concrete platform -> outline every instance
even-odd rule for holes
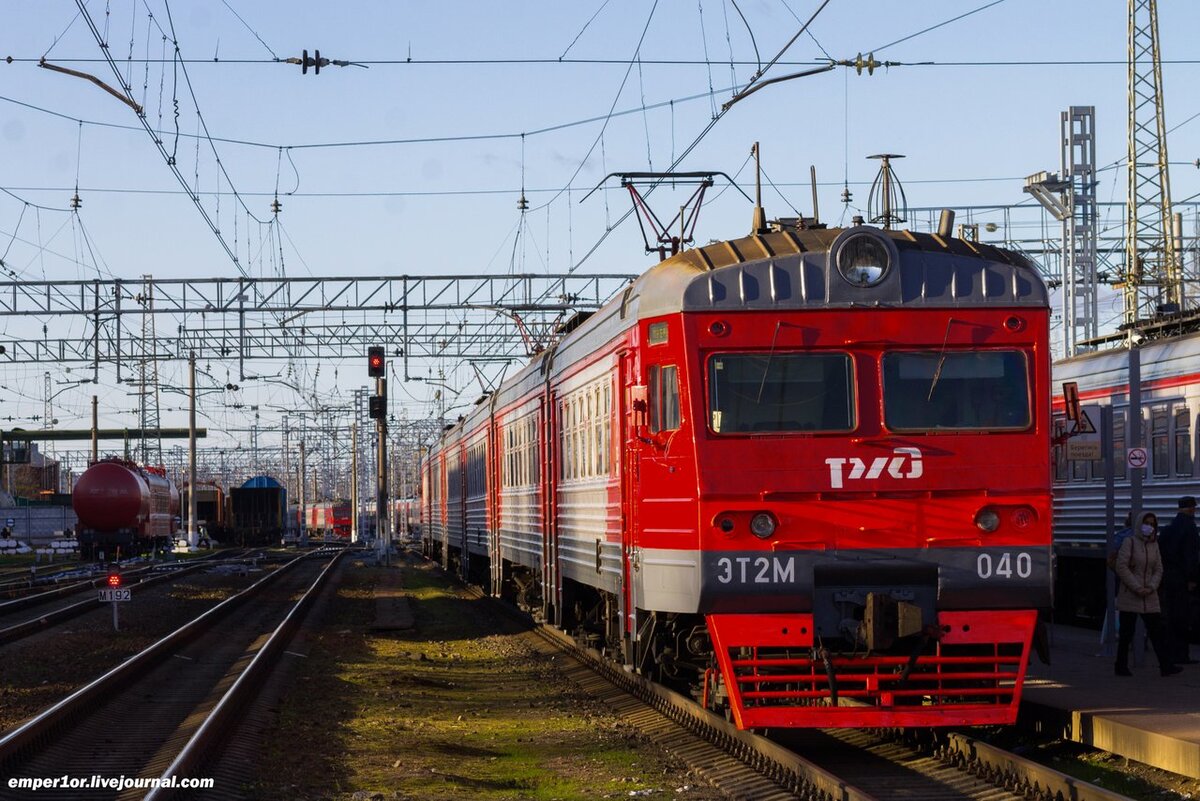
[[[1200,665],[1185,665],[1181,674],[1161,678],[1154,654],[1147,644],[1140,655],[1136,642],[1131,658],[1132,679],[1114,675],[1114,648],[1102,644],[1100,632],[1055,625],[1051,627],[1051,666],[1041,664],[1036,656],[1032,657],[1022,705],[1022,722],[1053,733],[1059,727],[1063,737],[1185,776],[1200,779]],[[1200,648],[1193,646],[1193,654],[1200,652]]]
[[[375,603],[375,619],[369,630],[380,632],[385,631],[401,631],[410,630],[416,627],[409,599],[404,593],[402,587],[401,572],[398,568],[384,569],[379,582],[375,586],[373,592]]]

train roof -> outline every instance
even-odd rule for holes
[[[777,309],[832,307],[959,307],[979,305],[1048,306],[1048,292],[1034,265],[1019,254],[981,243],[903,230],[883,230],[866,225],[843,229],[785,230],[716,243],[682,252],[652,268],[635,282],[639,319],[682,311]],[[883,244],[892,260],[877,281],[869,284],[853,283],[838,271],[839,260],[866,236]]]
[[[550,349],[538,354],[505,380],[497,395],[469,410],[465,420],[469,423],[532,393],[552,374],[586,355],[596,343],[611,340],[638,320],[679,312],[874,307],[958,308],[976,306],[1048,307],[1048,290],[1033,264],[1020,254],[982,243],[904,230],[885,230],[866,225],[842,229],[785,229],[711,244],[684,251],[651,267],[604,307],[584,320]],[[868,237],[882,244],[892,259],[878,281],[865,286],[843,278],[837,267],[838,255],[859,237]],[[439,439],[460,437],[461,424],[446,430]]]
[[[241,485],[241,489],[264,488],[280,488],[281,484],[275,478],[265,475],[261,475],[250,478]]]
[[[1118,389],[1123,393],[1128,382],[1129,352],[1127,346],[1108,349],[1082,354],[1055,362],[1052,369],[1057,393],[1061,392],[1060,381],[1076,381],[1081,391],[1105,389]],[[1147,341],[1139,346],[1139,371],[1142,384],[1163,380],[1177,381],[1200,374],[1200,333],[1193,332],[1179,336]]]

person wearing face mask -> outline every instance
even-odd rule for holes
[[[1116,605],[1119,612],[1119,633],[1115,672],[1119,676],[1132,676],[1127,662],[1137,617],[1141,616],[1159,664],[1161,676],[1168,676],[1178,674],[1182,669],[1175,664],[1167,647],[1158,594],[1158,589],[1163,577],[1163,564],[1157,540],[1158,528],[1156,515],[1147,512],[1134,516],[1133,534],[1124,541],[1117,556],[1115,568],[1119,581]]]

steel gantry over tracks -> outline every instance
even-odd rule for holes
[[[97,371],[102,364],[128,365],[146,357],[141,322],[147,314],[156,320],[155,360],[187,359],[190,352],[203,359],[244,361],[262,359],[319,359],[359,357],[369,344],[388,343],[388,356],[402,362],[406,374],[411,359],[444,358],[485,362],[523,358],[552,342],[562,324],[577,312],[595,310],[635,278],[633,274],[523,274],[359,277],[139,279],[0,282],[0,317],[36,318],[43,325],[13,327],[0,337],[0,363],[90,363]]]

